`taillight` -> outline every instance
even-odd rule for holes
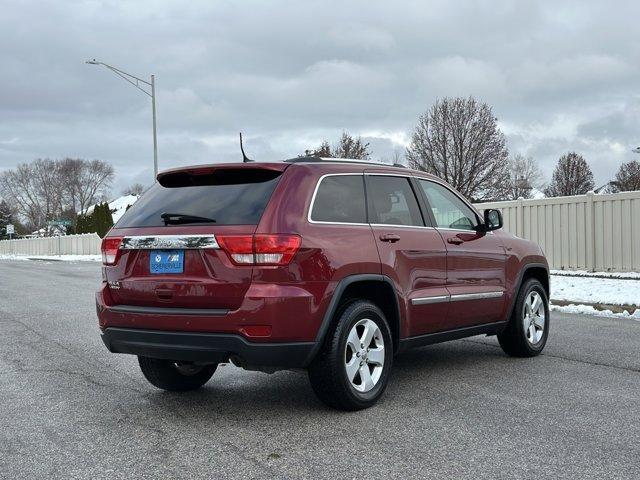
[[[102,241],[101,247],[102,257],[102,263],[105,265],[114,265],[116,262],[120,251],[119,248],[122,242],[123,237],[105,237]]]
[[[297,235],[254,235],[255,259],[255,263],[261,265],[285,265],[289,263],[299,248],[302,239]]]
[[[254,263],[253,248],[253,235],[216,235],[216,239],[218,243],[229,255],[234,263],[244,265],[250,265]]]
[[[217,235],[216,238],[219,244],[229,255],[232,261],[238,265],[285,265],[289,263],[299,248],[301,243],[301,238],[297,235],[273,234],[258,234],[254,235]]]

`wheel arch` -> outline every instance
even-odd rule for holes
[[[353,300],[358,299],[369,300],[380,308],[386,316],[392,335],[394,352],[398,351],[400,335],[401,321],[400,307],[397,293],[393,281],[387,276],[380,274],[356,274],[343,278],[338,284],[332,294],[331,301],[325,313],[320,327],[316,336],[314,348],[310,352],[305,364],[309,365],[320,349],[336,319],[338,312]]]

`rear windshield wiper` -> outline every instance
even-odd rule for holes
[[[176,213],[163,213],[160,215],[166,225],[173,224],[204,223],[216,223],[216,220],[211,218],[205,217],[186,214]]]

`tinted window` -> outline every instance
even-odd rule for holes
[[[367,177],[367,194],[369,201],[369,211],[370,223],[395,225],[424,226],[424,224],[415,195],[412,189],[408,178],[402,177],[372,175]]]
[[[160,217],[164,213],[210,218],[216,222],[204,222],[199,224],[231,225],[236,224],[257,224],[282,173],[261,169],[219,169],[205,175],[195,175],[183,172],[161,178],[161,182],[154,185],[129,209],[117,223],[118,228],[132,227],[165,226],[165,221]],[[187,219],[180,224],[197,224]]]
[[[418,181],[425,193],[431,209],[433,213],[437,227],[465,230],[473,230],[478,222],[475,214],[458,196],[445,187],[437,183],[424,180]]]
[[[311,220],[316,221],[347,223],[366,223],[366,214],[363,175],[340,175],[338,176],[329,176],[322,179],[317,191],[311,215]]]

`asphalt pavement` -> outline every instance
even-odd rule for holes
[[[272,375],[244,371],[230,365],[220,366],[211,381],[200,391],[183,394],[160,392],[145,381],[133,356],[109,354],[99,338],[93,295],[100,281],[99,263],[0,261],[0,478],[190,478],[338,478],[345,479],[428,478],[640,478],[640,321],[553,313],[549,342],[542,356],[528,360],[505,357],[494,338],[476,337],[410,351],[396,359],[390,384],[380,404],[366,411],[346,413],[326,409],[314,396],[304,372],[279,372]]]

